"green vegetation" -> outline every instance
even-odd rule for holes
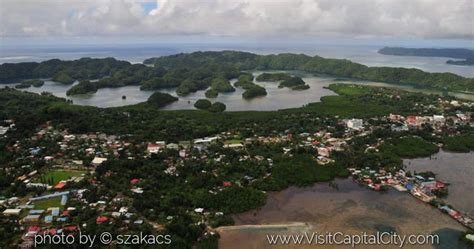
[[[31,87],[31,84],[23,83],[21,83],[17,85],[16,84],[15,88],[20,89],[25,89]]]
[[[130,62],[118,61],[112,58],[97,59],[83,58],[82,59],[70,61],[64,61],[57,59],[48,60],[40,63],[33,62],[17,63],[5,63],[0,66],[0,81],[5,83],[14,82],[18,80],[36,78],[43,78],[64,77],[65,82],[69,82],[71,78],[80,80],[91,79],[97,79],[111,75],[112,73],[131,66]]]
[[[166,88],[178,87],[179,85],[177,81],[170,81],[165,78],[162,78],[154,77],[148,80],[143,80],[141,83],[140,90],[157,90],[161,89]]]
[[[390,47],[385,47],[378,51],[378,52],[382,54],[390,55],[407,56],[413,56],[436,57],[444,57],[462,59],[464,60],[449,60],[445,63],[456,65],[474,65],[474,50],[469,49],[457,48],[412,48]]]
[[[213,89],[210,89],[205,92],[205,96],[208,98],[216,98],[218,96],[218,92],[217,91]]]
[[[163,224],[166,233],[173,235],[173,245],[177,248],[215,248],[218,238],[206,237],[204,225],[196,224],[204,218],[212,227],[233,224],[231,213],[247,211],[259,207],[265,203],[265,191],[280,190],[292,185],[307,186],[320,181],[330,181],[336,177],[348,177],[347,167],[394,170],[402,168],[402,157],[424,156],[437,151],[435,144],[444,142],[448,146],[455,147],[458,140],[466,141],[465,136],[474,134],[474,129],[468,125],[451,126],[447,129],[442,128],[441,136],[433,136],[433,128],[427,125],[415,130],[400,132],[393,131],[386,119],[379,116],[394,113],[404,115],[428,115],[439,114],[441,105],[454,99],[448,96],[439,101],[439,96],[405,92],[400,90],[356,85],[333,84],[327,87],[340,95],[322,98],[322,102],[310,104],[305,107],[275,111],[250,111],[217,113],[194,110],[164,111],[156,108],[176,99],[172,96],[157,92],[145,103],[123,107],[101,108],[74,105],[61,98],[45,93],[41,95],[19,91],[8,87],[0,90],[0,119],[15,119],[16,132],[10,132],[0,142],[0,163],[22,175],[29,173],[21,165],[28,165],[39,170],[49,166],[40,158],[32,163],[25,155],[29,155],[28,150],[15,153],[7,149],[18,143],[27,148],[39,146],[46,149],[45,154],[56,155],[60,150],[56,138],[52,136],[47,140],[31,140],[41,126],[50,120],[53,127],[52,134],[66,129],[71,134],[104,133],[117,135],[134,145],[103,163],[95,169],[94,178],[100,184],[74,183],[74,187],[85,188],[84,197],[89,204],[103,199],[111,200],[119,193],[129,200],[128,208],[145,220]],[[315,157],[318,152],[313,146],[299,146],[307,142],[306,138],[297,134],[327,131],[334,138],[345,138],[348,134],[341,118],[365,117],[364,123],[370,124],[370,132],[362,136],[355,135],[346,140],[347,148],[343,151],[334,150],[330,157],[336,161],[323,166],[317,164]],[[209,144],[204,151],[190,150],[186,159],[179,159],[176,149],[165,149],[160,153],[145,157],[146,142],[164,140],[168,143],[178,143],[217,134],[226,134],[225,139]],[[95,220],[100,213],[84,205],[79,216],[73,216],[73,223],[89,225],[81,229],[95,235],[96,229],[120,227],[120,219],[116,219],[114,225],[95,226]],[[31,193],[20,181],[0,170],[0,193],[6,196],[26,196]],[[446,115],[455,115],[457,111],[469,112],[471,107],[461,105],[457,108],[443,109]],[[283,138],[268,143],[255,140],[247,144],[247,139],[262,136],[278,137]],[[143,194],[134,194],[130,190],[133,178],[141,179],[137,186],[143,189]],[[225,111],[225,105],[204,100],[205,105],[214,110]],[[246,141],[244,150],[227,148],[224,144],[242,143]],[[196,208],[203,208],[206,216],[192,211]],[[447,134],[464,134],[459,137],[450,138]],[[368,149],[369,145],[380,145],[375,149]],[[294,134],[290,140],[283,139],[290,134]],[[130,152],[134,160],[129,160]],[[77,201],[72,199],[71,206]],[[242,77],[242,82],[249,80]]]
[[[397,155],[403,158],[408,158],[427,157],[437,152],[438,152],[439,148],[434,144],[426,141],[419,137],[403,137],[405,138],[394,139],[390,140],[388,144],[387,143],[380,146],[380,150],[386,153],[392,153]]]
[[[254,77],[253,74],[249,73],[243,73],[238,77],[238,81],[242,81],[253,82]]]
[[[199,101],[198,99],[194,105],[195,108],[200,109],[206,110],[210,108],[212,104],[209,100],[205,99],[199,99]]]
[[[97,88],[96,84],[93,83],[87,80],[82,80],[84,81],[81,81],[76,85],[69,89],[66,93],[67,96],[82,94],[93,93],[97,92],[98,89]]]
[[[69,128],[71,132],[100,131],[112,134],[128,134],[133,133],[140,138],[176,141],[191,139],[214,134],[238,127],[244,132],[248,128],[283,130],[290,129],[297,131],[301,129],[313,130],[315,126],[303,121],[299,121],[288,117],[305,117],[309,115],[322,117],[359,118],[387,115],[391,113],[398,113],[404,115],[411,115],[425,111],[421,105],[415,106],[415,103],[437,103],[438,96],[406,92],[400,90],[356,85],[338,84],[332,84],[328,88],[341,95],[322,97],[321,102],[309,104],[302,108],[284,110],[271,112],[259,111],[226,112],[221,115],[215,115],[208,112],[182,111],[160,111],[150,105],[144,104],[115,108],[99,109],[101,108],[72,105],[68,104],[66,100],[46,94],[42,95],[17,91],[11,88],[0,89],[0,116],[13,118],[18,128],[26,131],[32,129],[32,123],[51,121],[63,124]],[[399,95],[401,100],[391,97]],[[131,113],[127,117],[124,112]],[[146,132],[151,130],[156,131],[152,133]]]
[[[272,176],[258,183],[259,188],[271,191],[278,191],[286,188],[292,185],[303,187],[312,185],[316,182],[329,181],[338,176],[347,176],[348,172],[344,166],[338,165],[328,165],[324,166],[318,165],[315,159],[307,153],[301,153],[303,154],[298,154],[292,157],[282,157],[277,160],[273,169],[272,170]]]
[[[74,80],[67,72],[61,71],[62,72],[58,72],[57,74],[53,76],[52,80],[58,82],[65,84],[71,84],[75,81]]]
[[[250,53],[231,51],[222,51],[220,52],[198,52],[186,54],[182,54],[146,59],[145,63],[155,65],[153,67],[116,60],[112,58],[98,59],[84,58],[72,61],[51,60],[39,63],[5,63],[0,66],[0,82],[7,83],[30,78],[52,78],[56,81],[66,84],[70,84],[77,80],[87,80],[100,79],[94,83],[98,89],[106,87],[118,87],[130,85],[140,85],[142,90],[155,90],[173,87],[177,87],[176,93],[181,96],[210,87],[218,92],[231,92],[235,90],[230,84],[228,80],[243,77],[235,86],[243,86],[252,81],[253,76],[242,71],[251,70],[297,70],[340,77],[410,85],[423,88],[432,88],[451,91],[474,91],[474,79],[466,78],[450,73],[429,73],[416,69],[380,67],[369,67],[346,60],[336,59],[328,59],[317,56],[309,56],[301,54],[258,55]],[[281,86],[298,86],[296,90],[308,89],[296,79],[290,79],[291,75],[284,73],[263,73],[257,77],[257,80],[273,81],[287,81]]]
[[[214,90],[218,92],[234,92],[235,90],[227,79],[223,78],[219,77],[221,78],[216,78],[212,80],[211,87]]]
[[[233,85],[236,87],[241,87],[246,90],[246,91],[242,93],[243,98],[246,99],[250,99],[261,96],[266,96],[267,92],[265,88],[256,84],[253,83],[253,75],[245,73],[240,76],[239,75],[238,81]]]
[[[205,99],[199,99],[194,105],[195,108],[203,110],[206,110],[210,112],[216,113],[225,111],[226,107],[225,104],[224,104],[220,102],[216,102],[212,104],[211,103],[209,100]]]
[[[209,236],[198,241],[197,245],[197,249],[218,249],[218,245],[219,235],[217,234],[215,235]]]
[[[22,89],[28,88],[32,86],[37,87],[42,87],[40,86],[44,85],[44,81],[37,79],[33,79],[31,80],[25,80],[23,81],[19,84],[15,86],[15,88]]]
[[[248,89],[254,86],[253,79],[254,78],[252,74],[245,73],[245,74],[240,75],[238,79],[234,84],[235,87],[241,87],[244,89]]]
[[[208,111],[215,113],[217,113],[224,112],[226,108],[225,104],[224,104],[220,102],[216,102],[212,104],[208,109]]]
[[[55,185],[61,181],[70,179],[72,177],[76,176],[80,176],[86,172],[77,171],[57,170],[49,170],[44,174],[40,176],[39,180],[43,183],[45,183],[51,185]]]
[[[304,90],[301,88],[306,88],[303,86],[307,86],[306,90],[307,89],[309,88],[301,78],[296,76],[294,76],[284,80],[279,84],[279,88],[287,87],[293,89],[296,87],[299,87],[298,91],[299,90]]]
[[[22,84],[26,84],[31,85],[35,87],[40,87],[44,85],[44,81],[39,79],[29,79],[31,80],[26,80],[22,81]]]
[[[292,90],[306,90],[310,88],[310,86],[306,84],[304,85],[299,85],[292,87]]]
[[[370,67],[342,59],[328,59],[317,56],[312,57],[307,55],[297,54],[259,55],[250,53],[231,51],[223,51],[221,52],[199,52],[147,59],[146,62],[161,67],[175,67],[179,65],[187,68],[196,67],[204,67],[207,65],[217,65],[227,68],[231,67],[238,71],[247,70],[298,70],[312,73],[325,74],[339,77],[359,79],[399,84],[412,85],[416,87],[434,88],[443,90],[458,91],[474,90],[474,79],[470,78],[466,78],[450,73],[429,73],[416,69],[381,67]]]
[[[146,103],[147,103],[147,105],[157,108],[160,108],[178,100],[179,99],[167,93],[155,92],[149,97]]]
[[[291,78],[292,76],[286,73],[263,73],[259,75],[258,75],[256,79],[258,81],[269,81],[274,82],[279,81],[283,81]]]
[[[57,207],[61,208],[61,197],[57,197],[53,198],[42,200],[35,201],[31,204],[33,204],[35,209],[41,209],[46,210],[49,208],[53,207]]]
[[[245,188],[233,186],[219,192],[215,195],[210,195],[205,199],[200,201],[202,206],[207,208],[211,208],[217,210],[221,210],[225,213],[237,213],[242,212],[259,207],[265,204],[266,196],[262,191],[250,188]]]
[[[474,65],[474,58],[469,58],[471,59],[459,60],[450,60],[446,61],[447,64],[456,65],[466,66],[470,66]]]
[[[267,92],[265,88],[255,84],[252,85],[254,86],[248,87],[246,91],[242,93],[243,98],[246,99],[250,99],[261,96],[266,96],[267,94]]]
[[[474,135],[459,135],[457,136],[450,136],[446,137],[443,139],[444,145],[443,149],[448,150],[446,151],[461,152],[469,152],[473,150],[474,150]]]

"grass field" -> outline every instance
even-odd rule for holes
[[[241,139],[232,139],[224,141],[224,144],[238,144],[243,142],[243,140]]]
[[[61,208],[61,197],[54,197],[56,198],[52,198],[44,200],[35,201],[31,204],[33,204],[35,209],[43,209],[45,210],[51,207],[57,207]]]
[[[49,170],[44,174],[40,177],[40,181],[44,183],[46,183],[54,185],[58,183],[63,180],[66,180],[72,177],[76,176],[80,176],[86,172],[77,171],[57,170]]]

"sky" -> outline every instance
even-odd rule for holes
[[[58,42],[119,40],[126,41],[190,41],[203,42],[268,40],[273,41],[297,41],[304,42],[327,39],[332,41],[387,40],[421,40],[440,41],[439,44],[460,44],[474,47],[474,0],[238,0],[0,0],[0,42],[14,44],[29,41],[54,41]]]

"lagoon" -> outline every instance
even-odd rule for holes
[[[300,76],[311,88],[299,91],[286,88],[278,88],[278,83],[274,82],[254,82],[266,88],[267,92],[267,96],[259,97],[249,100],[242,99],[243,88],[236,88],[236,92],[224,93],[220,93],[218,97],[210,100],[213,102],[218,101],[227,105],[227,111],[270,111],[289,108],[297,108],[313,102],[319,102],[321,97],[335,95],[335,93],[325,88],[332,83],[360,84],[381,87],[387,87],[400,89],[415,92],[421,92],[429,94],[443,94],[441,91],[415,88],[410,86],[366,81],[362,81],[346,79],[339,79],[327,76],[317,76],[308,73],[291,71],[290,73]],[[138,86],[127,86],[116,88],[105,88],[99,89],[96,93],[72,96],[66,96],[66,91],[73,85],[64,85],[50,80],[46,80],[44,85],[38,88],[32,87],[23,90],[38,93],[45,92],[49,92],[56,96],[66,98],[72,100],[74,104],[81,105],[101,107],[115,107],[135,104],[146,101],[153,91],[141,91]],[[168,105],[163,108],[165,110],[174,110],[195,109],[193,105],[198,99],[205,98],[205,90],[201,90],[183,97],[179,97],[179,100]],[[474,94],[456,93],[447,93],[456,97],[470,100],[474,100]],[[163,89],[159,91],[176,96],[175,88],[170,89]],[[256,76],[264,71],[251,72]],[[0,85],[0,87],[13,86],[17,84]],[[283,72],[281,71],[270,71],[273,72]],[[126,99],[121,98],[126,95]],[[236,82],[233,79],[231,83]]]

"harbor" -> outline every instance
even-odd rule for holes
[[[438,197],[448,195],[447,189],[449,184],[440,180],[437,180],[432,172],[423,172],[412,176],[410,172],[400,170],[393,174],[384,170],[375,171],[368,168],[361,170],[351,168],[350,170],[353,180],[358,183],[366,186],[375,191],[383,191],[391,187],[401,192],[407,192],[417,199],[436,208],[469,229],[474,229],[474,219],[464,212],[458,210]]]

